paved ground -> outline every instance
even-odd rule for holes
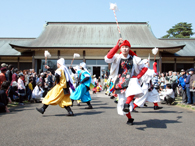
[[[15,107],[10,114],[0,114],[0,146],[47,146],[60,145],[65,146],[69,145],[74,146],[116,146],[120,145],[125,146],[127,145],[142,146],[158,145],[163,146],[182,146],[186,145],[191,146],[195,145],[194,133],[195,127],[195,112],[175,106],[160,105],[164,108],[156,112],[153,109],[153,105],[151,104],[146,108],[138,108],[139,113],[132,113],[132,115],[135,120],[135,125],[132,126],[126,125],[127,117],[117,115],[116,108],[116,104],[108,96],[98,93],[97,95],[93,95],[92,102],[94,109],[92,110],[85,110],[86,104],[82,103],[80,107],[75,105],[72,109],[76,116],[72,117],[66,117],[67,111],[57,106],[49,106],[44,115],[42,115],[35,110],[36,107],[41,107],[42,104],[27,104],[22,107]]]

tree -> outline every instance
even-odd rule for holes
[[[163,36],[162,38],[190,38],[190,36],[191,36],[195,33],[193,32],[192,31],[192,25],[191,23],[187,24],[186,22],[181,22],[177,24],[167,31],[168,34]]]

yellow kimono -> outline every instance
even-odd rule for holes
[[[65,74],[64,76],[64,71],[60,68],[58,68],[57,71],[60,72],[61,72],[60,81],[60,82],[53,87],[47,94],[43,100],[42,103],[48,105],[57,105],[57,103],[60,107],[64,108],[64,106],[71,106],[72,104],[72,102],[70,98],[70,94],[66,94],[65,96],[63,89],[63,88],[67,88],[67,84]]]

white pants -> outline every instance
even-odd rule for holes
[[[145,102],[148,101],[148,102],[152,102],[157,103],[155,102],[160,102],[160,99],[159,94],[156,89],[153,89],[153,90],[149,92],[148,89],[148,84],[144,83],[142,87],[142,89],[144,93],[144,95],[142,97],[138,98],[136,98],[134,102],[137,106],[142,107],[143,107]]]
[[[126,101],[127,98],[125,97],[125,93],[121,94],[118,94],[118,98],[117,111],[119,115],[125,115],[128,113],[123,111],[124,105]],[[132,111],[133,109],[133,102],[131,102],[130,105],[129,110]]]

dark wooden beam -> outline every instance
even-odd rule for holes
[[[60,57],[60,50],[58,50],[58,60]]]
[[[194,59],[194,69],[195,67],[195,57]]]
[[[174,58],[174,71],[176,72],[177,67],[176,58]]]
[[[18,57],[17,61],[17,65],[18,71],[20,68],[20,62],[19,64],[20,60],[20,57]]]
[[[85,55],[86,57],[86,53],[84,49],[83,52],[83,62],[86,62]]]
[[[34,55],[35,57],[35,51],[33,51],[32,54],[32,69],[36,70],[35,69],[35,60]]]

